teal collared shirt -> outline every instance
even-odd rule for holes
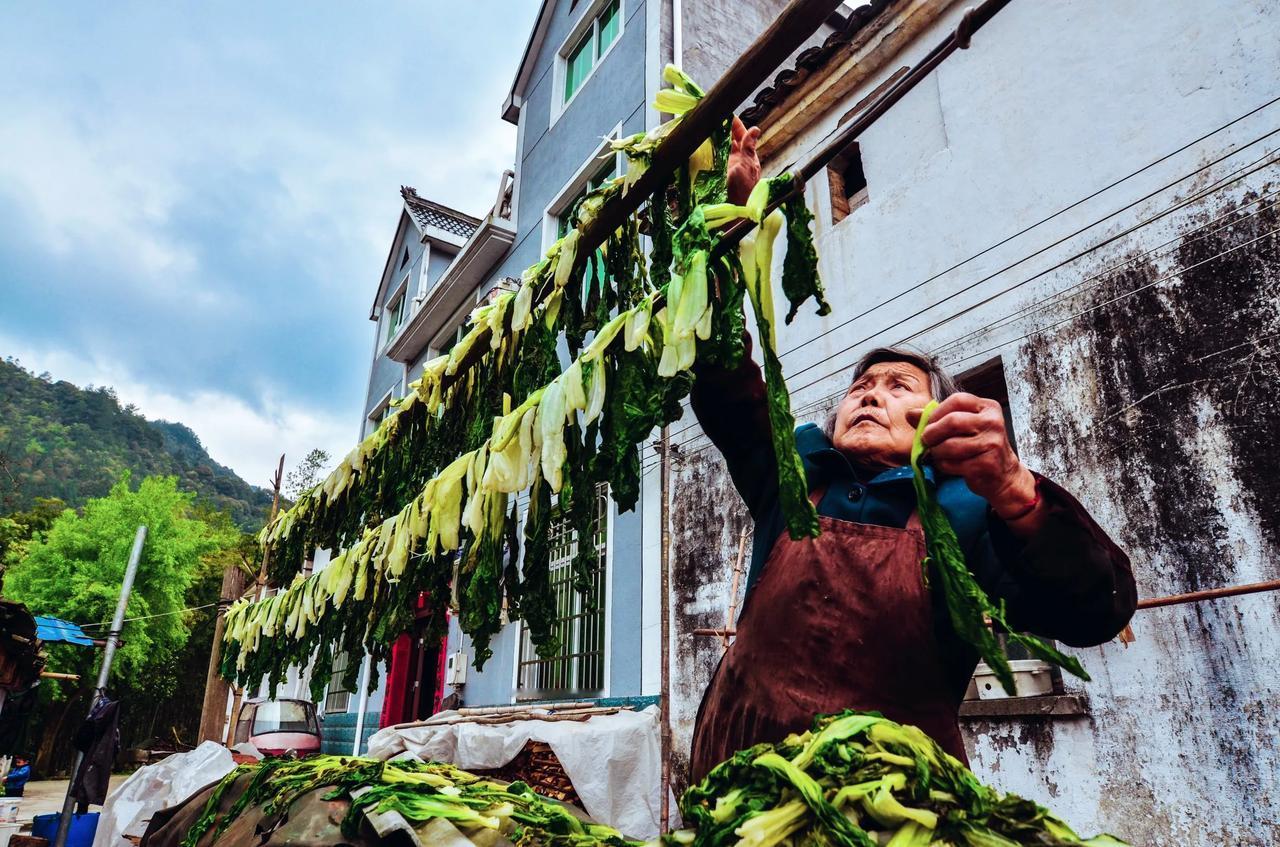
[[[906,466],[875,472],[864,471],[852,465],[844,455],[832,446],[822,429],[811,423],[798,427],[795,433],[798,451],[803,462],[810,492],[826,485],[826,491],[817,507],[820,515],[845,521],[900,528],[905,527],[916,505],[910,466]],[[1022,546],[1006,532],[993,540],[987,502],[971,491],[961,478],[944,476],[938,483],[932,467],[926,465],[924,471],[928,484],[935,485],[939,504],[948,516],[971,566],[980,571],[994,559],[1017,557]],[[748,576],[748,589],[757,581],[775,544],[786,531],[781,509],[775,498],[774,502],[757,521],[751,566]]]

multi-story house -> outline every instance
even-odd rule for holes
[[[469,311],[505,280],[518,278],[563,231],[565,215],[586,189],[619,172],[620,159],[608,152],[608,139],[651,129],[660,118],[651,108],[665,63],[682,61],[697,80],[709,85],[764,28],[784,2],[769,0],[735,3],[667,3],[656,0],[543,0],[500,116],[518,128],[514,169],[505,176],[492,212],[481,222],[405,191],[405,206],[370,316],[377,328],[361,436],[372,430],[426,359],[450,349]],[[656,700],[659,690],[658,515],[655,478],[648,475],[638,508],[622,515],[602,491],[594,542],[600,554],[592,596],[580,596],[569,587],[568,565],[580,540],[562,532],[552,570],[560,600],[562,652],[549,660],[536,657],[519,621],[508,624],[492,643],[494,654],[481,672],[472,667],[473,650],[453,624],[446,645],[427,645],[408,635],[397,648],[384,682],[365,707],[365,734],[379,723],[425,716],[444,698],[452,695],[469,705],[492,705],[547,698]],[[357,694],[337,691],[330,694],[326,727],[354,725]],[[349,744],[350,729],[334,736]]]

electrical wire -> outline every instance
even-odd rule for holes
[[[957,365],[1052,329],[1059,327],[1091,312],[1128,298],[1179,275],[1221,258],[1280,232],[1280,226],[1192,265],[1169,272],[1143,285],[1097,304],[1092,305],[1067,317],[1036,329],[995,346],[969,355],[954,361],[952,365]]]
[[[1265,168],[1280,162],[1280,157],[1263,162],[1280,151],[1272,150],[1263,156],[1233,171],[1182,201],[1113,236],[995,294],[978,303],[939,321],[924,330],[914,333],[894,343],[900,344],[952,321],[993,300],[1110,244],[1176,211],[1201,200]],[[1225,214],[1118,264],[1086,278],[1071,288],[1054,295],[1065,295],[1071,292],[1079,293],[1079,289],[1087,283],[1105,276],[1124,266],[1152,256],[1173,242],[1182,241],[1189,235],[1205,229],[1214,223],[1235,214],[1234,210]],[[827,356],[792,374],[790,378],[826,363],[887,331],[927,311],[934,303],[898,322]],[[847,368],[843,366],[790,390],[793,395],[822,382]],[[695,421],[672,433],[675,437],[700,427]],[[987,332],[988,325],[970,332],[956,341],[963,340]],[[676,443],[677,447],[689,444],[704,436],[699,433]],[[1000,318],[1000,322],[1007,323],[1017,317],[1017,312]],[[1260,213],[1261,209],[1243,218],[1236,217],[1232,223]],[[1039,309],[1043,304],[1030,307],[1023,307],[1022,311]],[[1269,198],[1280,192],[1273,192],[1262,197]],[[949,342],[945,349],[954,346],[954,342]],[[1188,176],[1198,175],[1198,171]]]
[[[952,367],[1003,349],[1010,345],[1065,324],[1084,315],[1135,295],[1189,271],[1219,259],[1264,239],[1280,233],[1280,226],[1238,245],[1229,248],[1189,266],[1176,269],[1160,276],[1149,282],[1097,304],[1092,305],[1067,317],[1036,328],[1024,334],[947,363]],[[838,391],[824,396],[792,411],[798,417],[821,408],[846,393],[843,388]],[[687,459],[715,446],[709,441],[694,449],[680,454],[680,458]],[[693,443],[704,435],[682,442],[681,446]],[[834,376],[842,371],[837,370],[827,376]]]
[[[850,351],[880,334],[903,324],[939,305],[974,288],[1080,234],[1178,184],[1201,174],[1216,165],[1242,151],[1280,132],[1280,126],[1247,143],[1239,146],[1166,185],[1090,223],[1078,230],[972,283],[965,287],[929,304],[922,309],[850,345],[787,375],[788,380],[830,361],[834,357]],[[987,301],[1031,282],[1091,252],[1123,238],[1137,229],[1192,203],[1197,202],[1212,193],[1274,163],[1263,161],[1277,153],[1277,149],[1271,149],[1256,159],[1229,172],[1203,189],[1199,189],[1183,201],[1122,232],[1086,249],[1063,261],[990,297]],[[778,355],[782,358],[840,327],[869,314],[937,278],[936,274],[928,280],[913,286],[889,299],[870,307],[839,325],[825,331]],[[829,374],[791,390],[793,394],[828,378]],[[676,437],[692,429],[698,428],[696,424],[690,424],[671,434]],[[925,330],[931,331],[949,320],[945,319]],[[951,316],[952,320],[964,315],[967,311]],[[957,267],[971,261],[972,257],[956,265]],[[1259,109],[1278,101],[1279,97]],[[1236,121],[1257,111],[1256,109]],[[1142,173],[1143,168],[1134,173]],[[1167,157],[1156,161],[1164,161]],[[1077,203],[1068,208],[1073,208]]]
[[[1153,256],[1158,251],[1168,248],[1179,249],[1225,231],[1242,222],[1280,206],[1280,200],[1274,203],[1261,205],[1255,211],[1242,215],[1240,209],[1233,209],[1206,223],[1205,227],[1226,219],[1226,223],[1208,232],[1201,232],[1191,239],[1187,239],[1185,234],[1177,236],[1148,251],[1121,262],[1088,277],[1073,286],[1055,292],[1046,300],[1028,305],[1004,317],[989,325],[957,337],[931,352],[936,356],[945,357],[945,352],[960,346],[966,341],[1051,308],[1065,300],[1098,286],[1087,284]],[[1280,196],[1280,189],[1260,196],[1242,208]]]
[[[881,328],[836,352],[833,356],[853,350],[879,335],[900,326],[1006,272],[1034,257],[1062,244],[1120,213],[1140,204],[1188,179],[1195,177],[1215,165],[1260,141],[1280,133],[1280,126],[1264,135],[1149,193],[1103,217],[1000,269],[931,302],[925,307]],[[1075,254],[1059,263],[988,298],[984,303],[1025,284],[1122,238],[1144,225],[1202,198],[1193,196],[1175,206]],[[814,369],[831,357],[827,357],[788,374],[789,379]],[[928,328],[928,331],[967,312],[962,311]],[[1269,165],[1264,163],[1254,170],[1237,177],[1234,182]]]
[[[132,622],[170,616],[192,611],[197,611],[214,607],[218,605],[217,601],[199,606],[185,608],[168,612],[151,615],[132,617],[123,619],[122,624]],[[111,622],[82,624],[78,625],[83,629],[92,628],[111,627]]]
[[[1197,144],[1239,123],[1280,101],[1278,96],[1155,160],[1049,215],[937,273],[910,288],[896,294],[889,299],[845,320],[781,354],[780,358],[799,350],[819,339],[854,322],[959,268],[1014,240],[1048,222],[1187,150]]]

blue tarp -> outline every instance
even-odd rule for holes
[[[82,630],[80,626],[71,622],[49,617],[35,616],[37,639],[48,642],[56,642],[60,641],[85,646],[93,646],[93,640]]]

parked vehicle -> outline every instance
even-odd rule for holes
[[[242,703],[233,743],[250,742],[265,756],[305,756],[319,753],[321,749],[321,733],[314,704],[308,701],[295,699],[253,699]]]

